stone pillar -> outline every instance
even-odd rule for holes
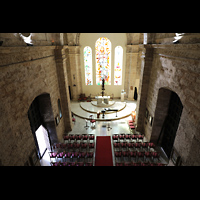
[[[55,59],[57,71],[58,81],[60,93],[61,106],[63,118],[64,120],[65,131],[68,132],[72,130],[72,123],[71,112],[70,101],[68,85],[67,67],[66,66],[67,59],[66,55],[65,50],[62,46],[58,46],[55,50]],[[60,140],[61,137],[58,136],[59,140]]]
[[[67,46],[68,51],[69,49],[69,55],[68,53],[69,58],[69,62],[67,66],[68,76],[68,83],[70,87],[71,91],[72,99],[74,100],[78,100],[79,96],[82,92],[82,80],[81,73],[80,56],[80,46]]]
[[[141,64],[141,73],[139,87],[137,104],[136,113],[137,127],[137,131],[141,132],[142,134],[144,131],[144,121],[146,106],[147,94],[148,96],[149,83],[151,72],[153,57],[153,50],[152,45],[143,45],[141,47],[143,46],[143,49],[141,59],[142,57]]]
[[[138,53],[139,45],[127,45],[126,57],[126,61],[125,78],[125,84],[124,88],[126,93],[126,95],[125,95],[128,100],[133,100],[134,92],[134,88],[137,87],[137,73],[138,67],[137,69],[138,61]]]

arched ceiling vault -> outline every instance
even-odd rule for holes
[[[127,37],[127,45],[136,44],[143,44],[143,33],[126,33]],[[65,33],[66,40],[65,40],[67,45],[72,46],[79,46],[80,44],[80,34],[82,33]]]

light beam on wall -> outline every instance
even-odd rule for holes
[[[33,35],[33,33],[29,33],[31,34],[27,37],[25,36],[21,33],[14,33],[14,37],[15,35],[17,38],[18,34],[19,34],[19,35],[27,45],[32,45],[33,43],[32,39],[31,38]]]
[[[176,39],[172,42],[174,43],[177,43],[183,36],[185,33],[174,33],[177,35],[173,38]]]

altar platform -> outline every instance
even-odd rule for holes
[[[88,112],[97,114],[97,112],[103,110],[101,109],[109,107],[111,109],[118,109],[118,112],[122,110],[126,107],[126,103],[112,101],[108,104],[107,104],[103,107],[99,107],[96,102],[97,101],[92,101],[90,102],[82,102],[80,103],[80,107],[84,110]],[[109,112],[112,113],[116,113],[114,110],[113,112]]]
[[[109,103],[112,103],[107,107],[98,107],[96,102],[94,101],[90,102],[71,102],[71,111],[74,115],[84,119],[90,120],[91,119],[90,116],[93,115],[93,119],[94,119],[97,121],[110,121],[122,119],[130,116],[133,110],[134,111],[136,107],[136,102],[133,102],[129,103],[123,102],[109,101]],[[106,112],[104,117],[104,119],[102,114],[101,113],[98,119],[97,116],[97,112],[101,112],[102,109],[105,109],[103,108],[118,109],[117,114],[116,111],[112,111]]]
[[[97,106],[102,107],[105,105],[109,105],[109,102],[110,96],[95,96],[96,101],[97,99],[96,103],[97,101]]]

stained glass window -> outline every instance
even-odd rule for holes
[[[96,55],[96,84],[101,86],[102,82],[103,77],[105,81],[105,85],[111,85],[111,43],[109,39],[105,37],[102,37],[97,40],[95,45]]]
[[[114,75],[114,85],[121,85],[122,83],[122,69],[123,53],[123,48],[121,46],[117,46],[115,49],[115,60]]]
[[[84,58],[85,74],[85,84],[88,85],[93,85],[92,70],[92,49],[88,46],[87,45],[84,49]]]

